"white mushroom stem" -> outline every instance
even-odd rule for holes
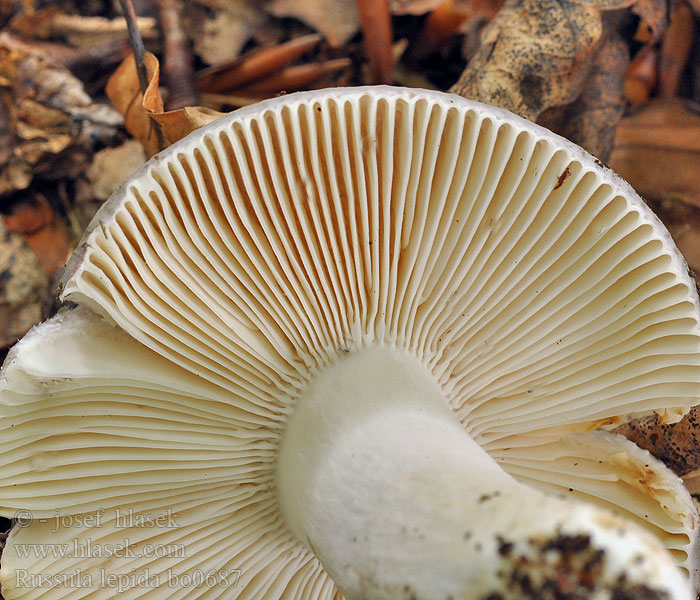
[[[299,399],[280,447],[277,484],[282,513],[297,538],[310,545],[347,599],[433,598],[480,599],[507,592],[516,594],[559,587],[562,592],[586,593],[590,598],[609,598],[622,591],[650,598],[687,600],[690,595],[684,576],[658,541],[638,527],[599,508],[547,496],[514,480],[468,435],[451,410],[435,377],[416,359],[398,350],[374,347],[341,357],[310,380]]]

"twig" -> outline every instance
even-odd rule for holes
[[[209,107],[214,106],[218,109],[229,106],[242,107],[254,104],[260,101],[260,97],[248,97],[237,95],[224,94],[206,93],[201,93],[201,100],[204,105]]]
[[[144,61],[145,50],[142,39],[136,21],[136,15],[131,0],[119,0],[127,25],[130,42],[134,56],[137,73],[142,93],[145,94],[148,84],[148,77]]]
[[[318,34],[310,34],[292,40],[274,47],[254,51],[236,60],[208,68],[199,72],[197,76],[197,87],[200,92],[217,93],[233,90],[265,76],[279,68],[290,63],[315,47],[322,40],[322,36]]]
[[[285,92],[297,90],[320,78],[350,67],[352,63],[350,59],[342,58],[318,63],[294,65],[273,73],[244,87],[237,88],[235,93],[247,97],[268,97],[280,92]]]
[[[136,70],[142,94],[145,96],[148,85],[148,74],[146,69],[144,60],[145,50],[141,36],[136,23],[136,17],[132,2],[131,0],[119,0],[127,25],[131,45],[134,56]],[[154,126],[160,149],[166,148],[166,142],[159,124],[151,120]]]
[[[172,110],[198,104],[198,100],[194,85],[194,79],[193,60],[187,37],[184,33],[180,24],[183,7],[181,0],[158,0],[160,19],[164,41],[164,48],[163,75],[170,93],[167,102],[167,109]]]

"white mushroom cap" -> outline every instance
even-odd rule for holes
[[[254,105],[210,124],[150,161],[99,212],[65,273],[63,298],[79,305],[33,330],[8,357],[0,387],[0,507],[5,515],[29,509],[35,522],[12,533],[3,556],[0,577],[5,598],[81,598],[84,593],[54,578],[51,591],[24,585],[17,575],[89,574],[91,598],[112,598],[115,586],[101,585],[100,573],[153,576],[143,585],[124,578],[127,598],[333,598],[336,582],[348,598],[438,597],[438,593],[477,598],[514,592],[519,571],[534,581],[534,565],[558,567],[540,572],[542,585],[561,576],[593,599],[644,591],[648,598],[689,598],[686,578],[660,544],[673,550],[677,564],[692,572],[698,516],[681,487],[658,461],[648,461],[665,491],[629,484],[642,456],[626,443],[589,432],[629,415],[657,411],[666,421],[682,417],[700,393],[700,331],[695,287],[667,232],[627,185],[563,138],[499,110],[446,94],[378,87],[297,94]],[[73,526],[60,528],[61,543],[136,541],[142,545],[185,544],[185,556],[41,558],[22,556],[20,547],[48,538],[55,514],[73,518]],[[121,529],[117,510],[144,515],[177,514],[177,527]],[[225,574],[225,586],[168,586],[167,572]],[[542,495],[536,488],[579,495],[597,506]],[[103,515],[99,529],[75,525],[84,514]],[[636,518],[637,525],[610,515],[605,507]],[[592,469],[573,469],[576,455]],[[546,459],[560,471],[540,468]],[[502,556],[503,539],[513,553]]]

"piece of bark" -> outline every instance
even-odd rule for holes
[[[676,473],[680,476],[684,475],[700,468],[700,408],[695,406],[680,422],[673,424],[659,424],[657,415],[634,420],[619,426],[615,431],[624,435],[642,448],[647,450],[660,459]]]
[[[579,95],[583,84],[590,71],[603,30],[599,9],[587,4],[560,3],[555,0],[507,0],[499,13],[483,31],[481,46],[451,91],[460,95],[504,108],[533,121],[546,109],[573,102]]]
[[[593,58],[591,67],[580,94],[576,100],[567,106],[555,109],[543,115],[538,119],[539,123],[572,141],[603,161],[607,161],[612,150],[617,126],[623,115],[625,106],[624,89],[627,69],[629,65],[629,57],[627,45],[617,32],[614,24],[606,22],[602,41]]]

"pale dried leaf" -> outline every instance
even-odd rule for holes
[[[355,0],[315,0],[311,2],[296,0],[273,0],[265,6],[268,12],[277,17],[290,17],[295,18],[305,23],[317,31],[323,34],[329,44],[334,47],[342,46],[356,33],[360,25],[359,16]]]
[[[239,56],[242,48],[258,27],[264,23],[267,17],[258,4],[247,0],[234,0],[229,2],[213,3],[220,4],[215,12],[205,10],[200,4],[207,4],[200,1],[199,3],[191,2],[185,3],[185,16],[183,25],[189,37],[193,42],[195,51],[206,64],[217,64],[231,60]]]
[[[51,36],[64,38],[71,44],[75,46],[84,47],[124,38],[127,34],[126,20],[120,17],[112,19],[100,17],[89,17],[59,13],[51,20]],[[158,38],[159,34],[156,20],[151,17],[137,17],[137,25],[142,38],[149,40],[154,40]]]
[[[91,197],[104,201],[134,172],[143,165],[147,158],[143,148],[140,143],[134,140],[128,140],[118,147],[104,149],[96,153],[91,164],[87,170],[86,174],[91,187]]]

